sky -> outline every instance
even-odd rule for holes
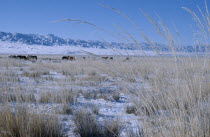
[[[111,41],[122,42],[126,42],[126,40],[118,36],[116,37],[112,36],[116,33],[126,36],[126,35],[120,28],[131,34],[134,38],[140,42],[145,41],[138,33],[137,29],[125,18],[119,14],[108,8],[104,7],[98,4],[104,4],[115,8],[130,17],[138,26],[152,41],[163,42],[163,40],[156,32],[153,25],[148,20],[142,13],[141,11],[143,11],[153,18],[156,21],[158,21],[158,15],[164,23],[172,30],[177,29],[184,40],[185,41],[192,41],[193,33],[193,29],[194,22],[191,15],[181,8],[185,7],[197,11],[197,5],[203,9],[204,9],[204,0],[0,0],[0,31],[9,32],[29,33],[38,34],[53,34],[64,38],[68,38],[86,40],[101,40],[111,42]],[[62,19],[77,19],[86,21],[92,23],[107,31],[105,32],[101,31],[92,26],[76,22],[67,22],[69,21],[53,23],[51,22]]]

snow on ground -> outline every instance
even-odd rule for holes
[[[85,54],[91,53],[99,55],[144,55],[144,53],[147,55],[152,56],[157,55],[155,52],[151,51],[131,50],[127,50],[113,49],[107,49],[91,48],[87,48],[76,46],[48,46],[32,45],[28,45],[20,43],[12,43],[0,41],[0,54],[66,54],[83,55],[87,55]]]
[[[11,83],[14,85],[18,85],[23,88],[20,92],[23,94],[31,93],[34,94],[37,101],[34,102],[20,103],[11,102],[7,104],[13,109],[20,105],[26,108],[29,112],[42,114],[57,114],[61,120],[61,123],[65,133],[69,137],[74,137],[75,135],[74,131],[75,127],[73,120],[73,115],[62,114],[63,104],[54,102],[49,102],[41,103],[38,101],[43,93],[50,90],[50,93],[60,92],[64,89],[72,89],[80,91],[93,92],[100,91],[98,92],[109,94],[113,93],[120,89],[120,86],[117,85],[117,80],[114,78],[109,76],[110,81],[105,81],[101,83],[95,82],[93,80],[95,86],[91,85],[91,81],[86,81],[76,80],[71,82],[71,81],[67,79],[68,77],[57,72],[52,70],[47,74],[36,79],[30,77],[22,76],[23,72],[30,72],[30,67],[23,67],[21,70],[16,67],[11,67],[5,68],[7,67],[2,66],[0,72],[3,73],[8,71],[8,69],[18,74],[19,81]],[[68,106],[74,108],[74,110],[78,110],[81,108],[85,108],[86,110],[90,110],[93,108],[98,108],[97,120],[100,123],[106,120],[118,119],[123,124],[125,130],[128,129],[137,127],[141,122],[138,115],[130,114],[126,113],[126,108],[132,104],[128,96],[122,93],[118,101],[110,100],[106,100],[102,98],[94,99],[90,99],[86,98],[80,93],[76,100],[75,104],[68,104]],[[89,76],[87,75],[75,74],[75,79],[79,79],[84,78]],[[48,76],[54,77],[52,81],[43,78]],[[6,104],[0,103],[0,109],[3,108]],[[101,74],[100,77],[109,77],[105,74]],[[86,86],[80,83],[85,83],[88,82]],[[121,137],[125,137],[123,131]],[[23,62],[27,64],[29,62]],[[78,85],[75,83],[79,82]],[[69,83],[66,85],[65,83]]]

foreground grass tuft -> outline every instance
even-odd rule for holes
[[[100,124],[97,122],[95,114],[93,114],[90,110],[90,112],[83,109],[80,109],[79,111],[74,114],[74,120],[76,127],[76,132],[82,137],[117,137],[120,135],[122,127],[120,123],[116,121],[110,122],[111,121],[106,121],[104,125]]]
[[[0,136],[3,137],[62,137],[64,136],[61,130],[61,127],[59,123],[57,118],[55,116],[51,116],[38,114],[33,114],[29,113],[26,109],[22,108],[18,108],[14,111],[11,110],[7,108],[4,108],[0,113]]]

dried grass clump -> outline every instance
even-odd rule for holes
[[[90,110],[90,112],[83,109],[81,109],[75,113],[74,116],[74,121],[76,126],[76,130],[75,131],[82,137],[117,137],[120,135],[122,128],[121,124],[118,123],[120,122],[115,121],[109,122],[111,121],[106,121],[104,125],[99,123],[96,119],[95,113],[94,115]]]
[[[125,131],[126,135],[126,137],[145,137],[145,135],[143,129],[142,130],[139,126],[133,129],[134,128],[132,128]]]
[[[36,79],[37,78],[39,78],[44,75],[49,75],[49,72],[47,71],[41,71],[35,70],[37,71],[29,72],[24,72],[23,71],[22,76]]]
[[[23,67],[25,64],[22,62],[18,60],[9,59],[5,59],[5,57],[4,57],[0,59],[0,66],[4,66],[8,68],[13,67]]]
[[[29,113],[26,109],[22,108],[19,108],[14,111],[12,111],[8,108],[4,108],[6,109],[1,110],[0,115],[0,136],[3,137],[63,137],[63,134],[61,130],[61,127],[58,121],[57,117],[53,116],[44,115],[38,114],[33,114]]]
[[[104,137],[119,137],[122,131],[123,126],[122,125],[119,121],[118,119],[113,119],[115,120],[109,120],[105,122],[104,127],[105,127],[104,132]]]
[[[98,137],[103,135],[102,125],[101,127],[97,122],[95,115],[91,112],[89,112],[85,110],[82,109],[80,110],[74,114],[74,120],[76,127],[76,132],[82,137]]]
[[[13,70],[9,70],[5,71],[1,71],[0,74],[0,81],[1,83],[5,83],[6,85],[6,82],[19,82],[20,80],[17,74],[14,70],[12,71]]]
[[[64,104],[62,112],[62,114],[71,115],[73,115],[74,111],[74,108],[66,104]]]
[[[135,105],[135,109],[127,108],[128,113],[132,113],[134,109],[136,114],[149,117],[149,119],[144,121],[143,126],[143,130],[145,135],[152,136],[170,136],[174,137],[181,136],[209,136],[210,132],[210,120],[209,101],[210,97],[209,72],[210,64],[207,62],[205,67],[202,66],[203,62],[202,60],[190,59],[182,58],[179,60],[183,63],[179,64],[170,62],[167,65],[166,61],[162,61],[162,59],[157,63],[155,63],[156,67],[151,71],[150,78],[144,81],[141,88],[135,87],[132,93],[134,98],[132,100]],[[145,59],[145,62],[151,62],[150,59]],[[155,64],[151,64],[151,66],[148,65],[149,68]],[[210,61],[208,58],[206,62]],[[141,66],[139,64],[139,69]]]
[[[66,104],[71,103],[69,104],[74,104],[76,103],[76,99],[78,95],[78,92],[71,90],[64,90],[60,92],[48,92],[41,94],[41,96],[39,102],[42,103],[61,103]]]
[[[23,94],[19,93],[20,94],[16,93],[17,94],[11,93],[12,94],[6,93],[0,93],[0,103],[12,102],[15,103],[13,102],[19,103],[23,103],[23,102],[27,103],[32,102],[36,102],[36,98],[35,98],[34,94],[25,94],[27,93]]]
[[[130,105],[131,106],[127,106],[126,109],[126,113],[129,114],[133,114],[137,115],[137,111],[136,106]]]

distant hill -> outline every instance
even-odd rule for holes
[[[137,50],[153,51],[154,50],[151,45],[150,45],[146,43],[139,43],[140,46],[139,46],[135,44],[120,43],[114,42],[108,43],[99,41],[95,41],[89,40],[90,41],[80,40],[66,39],[56,36],[52,34],[44,35],[32,34],[12,33],[4,32],[0,32],[0,41],[2,41],[14,43],[21,43],[29,45],[34,45],[53,46],[77,46],[87,48],[93,48],[108,49],[113,48],[118,49]],[[205,50],[204,46],[195,46],[197,47],[189,46],[185,46],[180,48],[176,47],[175,49],[178,51],[191,52],[199,51],[197,52],[204,52]],[[157,44],[156,42],[155,47],[160,51],[169,51],[170,49],[169,47],[163,44]]]

